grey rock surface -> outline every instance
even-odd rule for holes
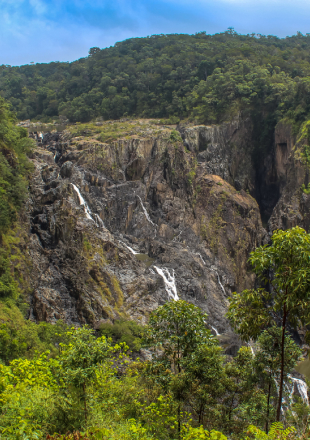
[[[250,252],[266,239],[258,204],[249,193],[255,192],[256,171],[252,161],[251,123],[239,120],[219,126],[203,126],[179,127],[183,142],[175,142],[170,138],[171,128],[159,131],[145,130],[146,134],[120,139],[106,143],[81,136],[73,139],[68,130],[57,133],[45,133],[32,158],[35,170],[30,186],[30,196],[27,207],[30,226],[29,253],[32,265],[31,319],[55,322],[58,318],[75,325],[88,323],[96,328],[103,322],[121,317],[130,318],[145,323],[150,312],[170,299],[169,289],[175,288],[178,296],[202,308],[209,316],[208,325],[219,333],[232,332],[225,316],[231,292],[254,286],[255,279],[247,263]]]

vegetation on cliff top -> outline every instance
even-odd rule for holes
[[[35,118],[45,121],[63,115],[74,121],[88,121],[101,115],[104,119],[117,119],[124,116],[156,117],[195,118],[204,122],[220,121],[241,110],[251,110],[273,119],[279,119],[286,115],[298,122],[304,120],[309,112],[310,36],[300,34],[282,39],[272,36],[256,35],[239,35],[231,29],[223,33],[212,35],[201,32],[194,35],[177,34],[167,35],[155,35],[145,38],[134,38],[116,44],[112,47],[104,49],[90,48],[89,56],[70,63],[53,62],[48,64],[25,65],[20,67],[0,66],[0,94],[10,101],[19,119]]]

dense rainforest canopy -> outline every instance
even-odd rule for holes
[[[310,434],[310,410],[307,392],[302,395],[301,380],[291,375],[303,352],[288,331],[308,323],[308,268],[310,235],[298,228],[272,235],[273,245],[260,247],[250,255],[254,272],[280,294],[271,298],[269,289],[246,290],[231,297],[228,317],[234,329],[250,346],[243,345],[234,357],[225,353],[225,335],[212,336],[207,316],[197,307],[182,300],[168,302],[153,312],[145,329],[135,322],[120,319],[103,323],[94,331],[87,327],[70,328],[59,319],[55,325],[45,322],[36,323],[28,319],[29,306],[28,299],[32,290],[29,278],[29,228],[23,217],[29,182],[33,167],[27,157],[34,146],[25,129],[17,126],[10,105],[19,118],[47,122],[64,117],[73,122],[87,122],[93,118],[114,119],[125,117],[163,118],[175,123],[182,119],[205,123],[219,123],[240,114],[252,118],[256,154],[272,142],[275,124],[284,118],[290,121],[294,131],[298,132],[302,123],[310,119],[310,34],[279,39],[273,36],[239,35],[231,29],[221,34],[161,35],[127,40],[107,49],[91,48],[88,57],[69,63],[57,62],[16,67],[0,65],[0,435],[9,440],[21,439],[148,440],[248,439],[308,439]],[[300,140],[308,139],[300,158],[310,164],[310,122],[302,126]],[[102,143],[118,128],[112,127],[100,135]],[[169,141],[181,139],[177,131],[172,131]],[[286,429],[274,422],[282,417]],[[285,317],[280,325],[278,317],[282,310]],[[310,188],[304,185],[300,189],[307,195]],[[272,280],[265,280],[265,273],[272,274]],[[83,126],[71,127],[79,132]]]
[[[239,112],[258,111],[272,123],[284,117],[291,119],[299,125],[309,115],[310,71],[310,34],[305,35],[300,34],[282,39],[274,36],[252,35],[239,35],[231,29],[223,33],[212,35],[201,32],[194,35],[179,34],[155,35],[145,38],[135,38],[117,43],[112,47],[104,49],[90,48],[89,56],[71,63],[57,62],[16,67],[0,65],[0,94],[11,103],[19,119],[37,119],[44,122],[62,115],[67,117],[73,122],[84,122],[100,116],[106,119],[115,119],[125,116],[191,118],[201,122],[219,122]]]

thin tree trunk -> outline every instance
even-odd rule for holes
[[[270,371],[269,384],[268,392],[267,409],[266,426],[265,431],[266,429],[266,434],[268,434],[269,422],[269,418],[270,402],[271,386],[271,373]]]
[[[199,410],[199,417],[198,421],[199,425],[203,424],[203,414],[204,406],[202,403]]]
[[[281,416],[282,398],[283,392],[284,372],[284,351],[285,335],[286,323],[287,313],[286,304],[284,304],[283,314],[282,325],[282,331],[281,352],[281,371],[279,389],[279,396],[277,412],[277,420],[279,423]]]
[[[180,399],[180,395],[178,395],[179,399],[178,410],[178,437],[180,440],[181,436],[181,408]],[[179,339],[178,337],[177,350],[177,369],[179,375],[181,371],[180,360],[180,348]],[[177,333],[178,335],[178,327],[178,323],[177,326]]]
[[[85,428],[87,424],[87,410],[86,395],[86,390],[85,381],[83,384],[84,403],[84,410],[85,424]]]

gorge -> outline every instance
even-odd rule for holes
[[[38,142],[31,159],[36,167],[30,183],[27,205],[29,234],[28,250],[32,268],[29,274],[29,282],[34,289],[30,297],[30,320],[54,322],[59,318],[70,324],[79,325],[88,323],[97,328],[104,322],[122,317],[145,323],[150,312],[171,298],[181,298],[201,307],[209,316],[209,323],[218,333],[231,332],[225,313],[227,309],[227,299],[231,292],[253,287],[255,280],[247,262],[250,252],[260,245],[266,243],[275,228],[299,225],[308,229],[310,197],[300,187],[308,184],[308,171],[299,153],[302,142],[296,142],[288,125],[278,124],[275,131],[273,149],[264,157],[255,162],[253,137],[251,120],[239,117],[230,122],[212,126],[196,125],[162,126],[155,120],[126,120],[71,126],[60,132],[44,132],[42,140],[38,133],[30,133]],[[111,130],[113,125],[114,137],[106,142],[100,141],[101,133]]]

